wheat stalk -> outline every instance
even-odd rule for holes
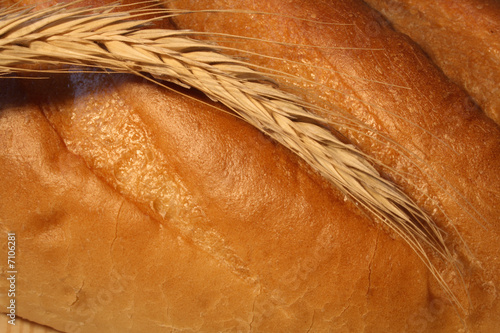
[[[384,179],[372,165],[364,154],[352,145],[344,143],[327,130],[328,122],[308,111],[300,98],[281,90],[267,77],[244,62],[224,55],[214,45],[187,38],[188,32],[184,31],[147,28],[149,20],[131,18],[150,13],[158,13],[157,9],[123,12],[111,12],[114,6],[93,9],[83,8],[69,9],[64,4],[40,11],[13,9],[0,9],[0,75],[15,73],[44,71],[40,69],[34,70],[32,66],[49,65],[48,71],[69,71],[63,65],[87,66],[141,75],[148,74],[157,79],[170,81],[186,87],[193,87],[203,92],[210,98],[227,106],[246,121],[294,152],[344,193],[376,216],[408,243],[423,261],[454,303],[464,309],[431,261],[426,249],[431,248],[456,268],[456,263],[443,238],[443,233],[429,215],[392,183]],[[161,14],[168,15],[169,11],[165,10]]]

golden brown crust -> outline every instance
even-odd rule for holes
[[[419,332],[456,332],[464,325],[420,260],[401,240],[392,238],[290,153],[234,117],[163,89],[127,76],[75,75],[51,79],[34,106],[20,97],[21,85],[2,82],[0,173],[2,229],[18,232],[22,272],[19,276],[19,315],[64,331],[99,332],[241,331],[294,332],[375,332],[396,331]],[[225,21],[234,33],[242,33],[248,26],[263,38],[266,31],[294,42],[328,45],[329,41],[345,42],[345,37],[360,32],[354,47],[384,48],[384,56],[373,50],[300,50],[301,56],[322,67],[330,66],[353,75],[346,77],[314,69],[317,80],[361,97],[366,103],[318,88],[333,104],[373,124],[422,157],[426,164],[437,170],[477,208],[489,225],[485,231],[439,188],[402,157],[352,131],[344,130],[352,139],[392,167],[404,172],[442,206],[464,237],[480,264],[463,259],[465,276],[474,308],[464,321],[471,331],[492,332],[498,323],[499,303],[497,298],[499,222],[495,209],[498,205],[500,133],[478,110],[463,109],[464,94],[439,74],[419,51],[393,32],[381,30],[377,38],[369,36],[370,30],[360,29],[372,19],[367,8],[360,4],[265,1],[261,10],[300,15],[354,23],[341,31],[291,19],[266,17],[273,30],[238,15],[231,20],[200,16],[205,28],[222,28]],[[461,255],[464,251],[456,235],[438,211],[434,217],[451,234],[449,241]],[[431,211],[433,205],[420,192],[410,193]],[[411,86],[412,90],[381,86],[375,80]],[[379,104],[413,123],[366,105]],[[463,290],[453,277],[446,277],[463,301]],[[388,40],[396,42],[403,51],[395,55]],[[40,94],[39,86],[28,86],[29,96]],[[393,66],[384,67],[382,59],[391,59]],[[382,73],[372,69],[380,62]],[[355,74],[371,81],[352,79]],[[428,130],[415,129],[415,122]],[[411,191],[411,184],[400,183]]]
[[[467,90],[474,99],[496,123],[500,124],[500,2],[493,0],[416,1],[410,0],[365,0],[374,8],[379,11],[391,21],[398,30],[408,35],[422,47],[448,76]]]
[[[0,329],[2,329],[2,332],[11,333],[21,333],[25,332],[36,333],[62,333],[59,331],[57,331],[49,327],[40,325],[24,319],[20,318],[16,318],[16,325],[14,326],[10,325],[7,321],[3,321],[0,324]]]

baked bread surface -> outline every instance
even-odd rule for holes
[[[16,231],[18,242],[18,316],[68,332],[306,332],[455,332],[465,328],[473,332],[494,332],[499,322],[498,281],[500,133],[498,127],[477,109],[464,102],[468,96],[448,80],[411,41],[373,20],[372,12],[363,3],[266,1],[261,3],[227,2],[216,4],[281,14],[275,17],[240,14],[200,14],[178,17],[173,21],[177,27],[245,35],[249,31],[260,38],[306,45],[322,45],[326,48],[296,47],[297,53],[271,43],[260,50],[306,62],[307,66],[246,55],[252,62],[293,72],[315,82],[284,80],[283,85],[304,97],[362,120],[403,147],[403,155],[365,133],[374,131],[344,123],[333,113],[322,113],[339,124],[338,130],[387,166],[380,169],[434,216],[440,227],[450,234],[447,240],[463,264],[464,285],[454,270],[435,258],[435,262],[467,310],[465,314],[456,310],[419,258],[403,241],[386,230],[337,191],[297,157],[236,117],[196,100],[126,75],[78,74],[55,76],[44,82],[1,81],[0,148],[2,202],[0,214],[2,231]],[[175,6],[198,9],[215,7],[212,2],[175,2]],[[352,25],[324,26],[290,17],[297,16]],[[236,42],[239,48],[257,49],[253,41]],[[468,256],[453,223],[475,257]],[[183,91],[203,100],[199,93]],[[0,286],[4,291],[7,283],[3,278]],[[332,47],[347,44],[350,49]],[[470,305],[463,286],[470,293]]]

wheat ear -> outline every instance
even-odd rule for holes
[[[423,261],[454,303],[461,307],[460,303],[430,260],[427,249],[432,248],[446,261],[457,267],[454,258],[444,242],[443,234],[431,217],[395,185],[382,177],[367,159],[365,155],[352,145],[344,143],[327,130],[328,122],[308,111],[300,98],[281,90],[263,74],[249,67],[245,62],[221,54],[216,46],[188,38],[185,31],[146,28],[150,21],[130,18],[150,13],[159,13],[156,9],[113,13],[110,6],[94,9],[83,8],[71,9],[60,5],[40,11],[5,9],[0,12],[0,75],[34,71],[31,65],[51,65],[53,71],[67,71],[63,65],[87,66],[122,72],[144,75],[149,74],[157,79],[166,80],[188,87],[193,87],[203,92],[209,97],[224,104],[246,121],[294,152],[344,193],[376,216],[408,243]],[[161,13],[168,16],[168,10]]]

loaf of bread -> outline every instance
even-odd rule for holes
[[[409,36],[420,45],[448,77],[468,91],[473,98],[482,108],[487,115],[500,125],[500,88],[498,83],[500,79],[500,2],[496,0],[464,0],[442,1],[386,0],[366,0],[370,5],[388,18],[395,28]]]
[[[500,302],[497,289],[500,284],[500,128],[470,101],[470,97],[447,77],[412,40],[378,21],[371,8],[361,1],[263,0],[189,1],[179,0],[162,4],[180,14],[161,23],[163,28],[190,29],[265,72],[283,89],[298,95],[331,123],[330,129],[343,140],[357,145],[366,154],[373,157],[382,176],[394,182],[434,218],[460,266],[459,271],[430,252],[431,260],[460,303],[452,302],[441,284],[409,245],[336,189],[303,160],[199,92],[167,84],[165,88],[133,75],[92,72],[50,75],[48,80],[0,80],[0,208],[1,248],[7,261],[7,233],[16,234],[16,297],[8,297],[7,267],[2,264],[0,302],[4,313],[11,299],[15,299],[16,316],[66,332],[496,332],[500,323]]]

